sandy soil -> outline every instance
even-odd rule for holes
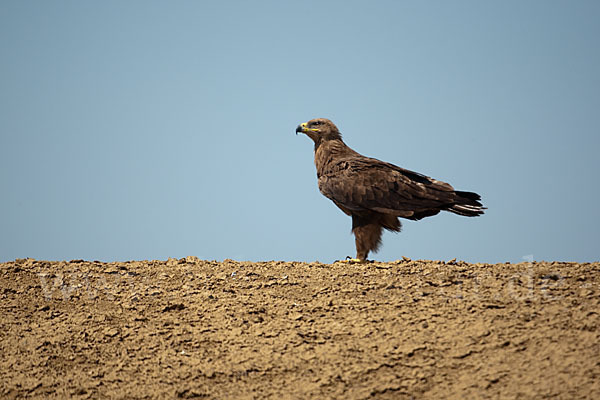
[[[0,398],[233,398],[248,399],[279,398],[360,399],[521,398],[600,399],[600,264],[551,263],[487,264],[408,260],[360,265],[278,262],[203,261],[191,256],[180,260],[109,263],[81,261],[51,262],[28,259],[0,264]]]

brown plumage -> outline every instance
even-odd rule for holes
[[[335,203],[343,212],[352,217],[352,231],[355,236],[357,261],[365,262],[370,251],[376,252],[381,244],[382,229],[399,232],[402,227],[398,217],[415,220],[438,214],[442,210],[449,211],[460,215],[472,217],[482,215],[485,209],[479,201],[481,196],[473,192],[455,191],[451,185],[373,158],[366,157],[353,150],[344,143],[338,129],[329,119],[317,118],[297,126],[296,132],[304,133],[314,141],[315,161],[320,192]]]

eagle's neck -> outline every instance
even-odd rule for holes
[[[359,155],[355,151],[350,148],[340,139],[336,139],[334,140],[327,140],[315,144],[315,164],[317,172],[317,176],[320,177],[328,168],[331,164],[336,163],[348,156]]]

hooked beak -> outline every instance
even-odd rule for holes
[[[296,132],[296,136],[300,131],[300,133],[304,133],[306,131],[307,127],[307,123],[303,123],[299,125],[298,125],[295,132]]]
[[[317,132],[320,130],[313,128],[308,128],[308,124],[306,122],[301,124],[296,128],[296,134],[301,133],[313,132]]]

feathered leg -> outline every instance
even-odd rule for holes
[[[365,262],[370,251],[377,251],[381,243],[382,229],[382,225],[373,218],[357,216],[358,215],[352,215],[352,231],[355,236],[355,241],[357,254],[356,257],[360,262]]]

